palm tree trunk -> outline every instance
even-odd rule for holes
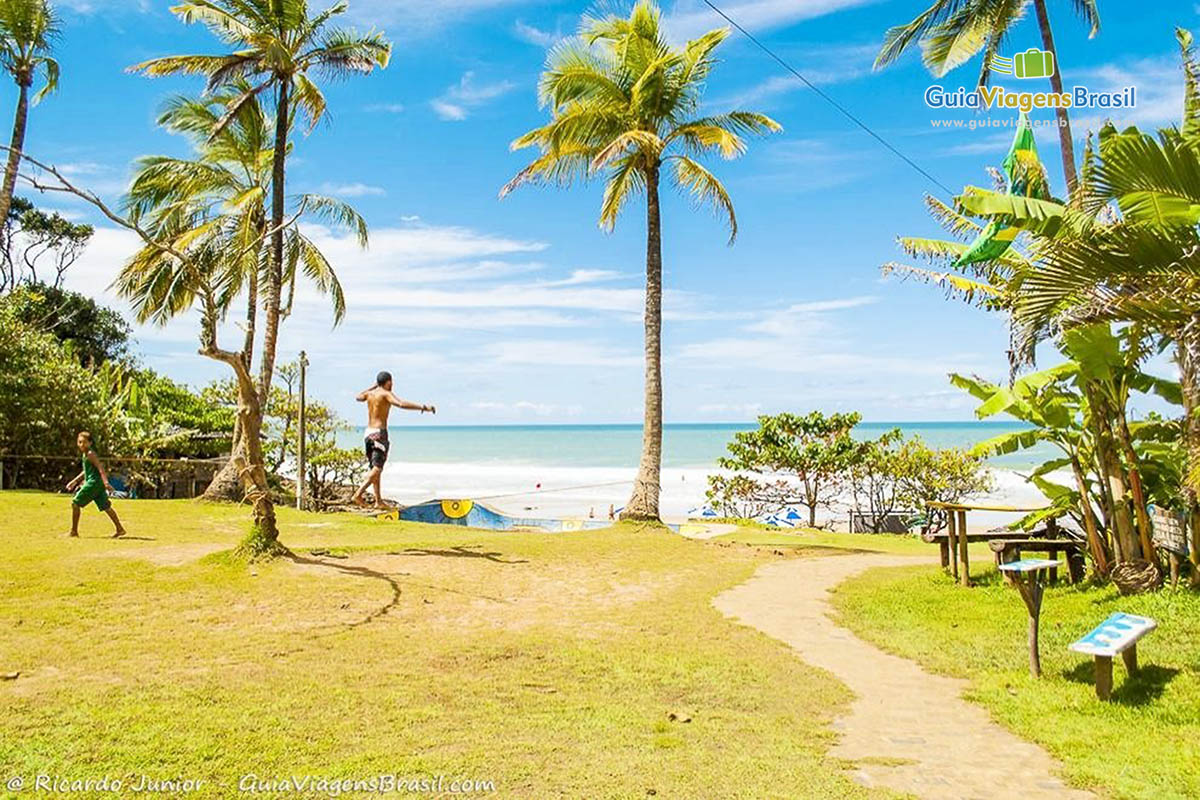
[[[29,83],[19,78],[19,94],[2,188],[0,188],[0,236],[2,236],[7,228],[7,221],[15,188],[15,182],[19,171],[20,161],[26,133],[29,101],[28,97]],[[8,242],[0,242],[0,246],[7,248]]]
[[[242,414],[235,415],[234,428],[231,441],[231,457],[217,472],[203,494],[201,499],[212,502],[240,502],[242,498],[242,490],[238,464],[247,458],[243,438]],[[244,346],[240,356],[247,372],[251,374],[256,325],[258,294],[257,287],[258,279],[256,271],[249,276]]]
[[[235,452],[231,461],[244,488],[245,499],[252,503],[254,518],[253,528],[240,549],[252,557],[270,556],[283,551],[278,542],[278,529],[265,468],[261,439],[263,409],[251,372],[245,365],[242,354],[222,350],[216,345],[216,315],[210,305],[202,322],[200,354],[229,365],[234,372],[237,389],[239,426],[242,432],[242,452]]]
[[[645,368],[643,440],[641,458],[631,497],[621,515],[621,519],[648,520],[658,521],[660,516],[659,508],[662,438],[662,378],[661,345],[662,265],[661,224],[659,200],[659,163],[646,170],[647,216],[647,245],[644,330],[645,342]]]
[[[1067,184],[1069,198],[1075,197],[1078,180],[1068,110],[1059,105],[1056,109],[1056,115],[1059,131],[1060,147],[1064,174]],[[1044,49],[1054,55],[1055,70],[1049,78],[1053,92],[1061,95],[1063,91],[1060,64],[1054,41],[1045,0],[1035,0],[1035,6]]]
[[[264,338],[259,383],[260,405],[265,406],[268,400],[276,357],[281,310],[284,246],[285,191],[286,155],[289,124],[289,99],[288,82],[280,80],[278,93],[272,179],[272,203],[270,255],[264,309]]]

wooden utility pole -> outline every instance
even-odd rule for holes
[[[306,477],[306,374],[308,363],[306,353],[302,350],[299,357],[299,403],[298,426],[297,469],[297,509],[303,509]]]

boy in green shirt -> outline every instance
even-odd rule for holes
[[[112,538],[120,538],[126,533],[106,493],[112,489],[106,474],[98,458],[92,449],[92,437],[90,432],[84,431],[77,435],[77,446],[81,453],[82,472],[66,485],[67,491],[75,491],[72,503],[72,526],[69,537],[78,537],[78,526],[81,509],[94,502],[99,509],[107,513],[116,528]]]

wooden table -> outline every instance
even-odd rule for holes
[[[1044,577],[1053,569],[1057,569],[1062,563],[1056,560],[1040,559],[1024,559],[999,565],[999,569],[1012,576],[1026,606],[1029,615],[1028,634],[1029,660],[1030,674],[1037,679],[1041,674],[1039,644],[1039,635],[1040,613],[1044,590]]]
[[[982,505],[971,505],[937,502],[926,503],[927,509],[945,511],[948,517],[949,565],[945,563],[945,557],[942,565],[952,567],[954,577],[965,587],[970,587],[968,542],[973,541],[988,541],[992,539],[1015,538],[1010,531],[994,534],[967,534],[967,511],[984,511],[1014,513],[1027,513],[1044,510],[1045,507],[1034,508]],[[959,567],[959,560],[962,564],[961,573]]]

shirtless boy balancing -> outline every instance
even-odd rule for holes
[[[392,391],[393,382],[391,374],[385,371],[379,373],[374,386],[358,394],[356,400],[367,404],[368,420],[364,443],[366,456],[370,469],[365,481],[353,495],[352,500],[356,505],[365,506],[363,494],[368,487],[373,487],[376,508],[386,508],[381,493],[381,474],[389,453],[389,443],[387,425],[390,411],[393,406],[402,409],[436,414],[436,408],[431,405],[420,405],[397,397]]]
[[[99,510],[106,512],[115,526],[114,538],[122,538],[126,533],[107,495],[112,489],[104,469],[92,448],[92,435],[85,430],[77,435],[77,445],[81,454],[82,472],[67,484],[67,491],[76,491],[72,500],[72,525],[69,537],[78,537],[78,525],[82,508],[94,502]]]

